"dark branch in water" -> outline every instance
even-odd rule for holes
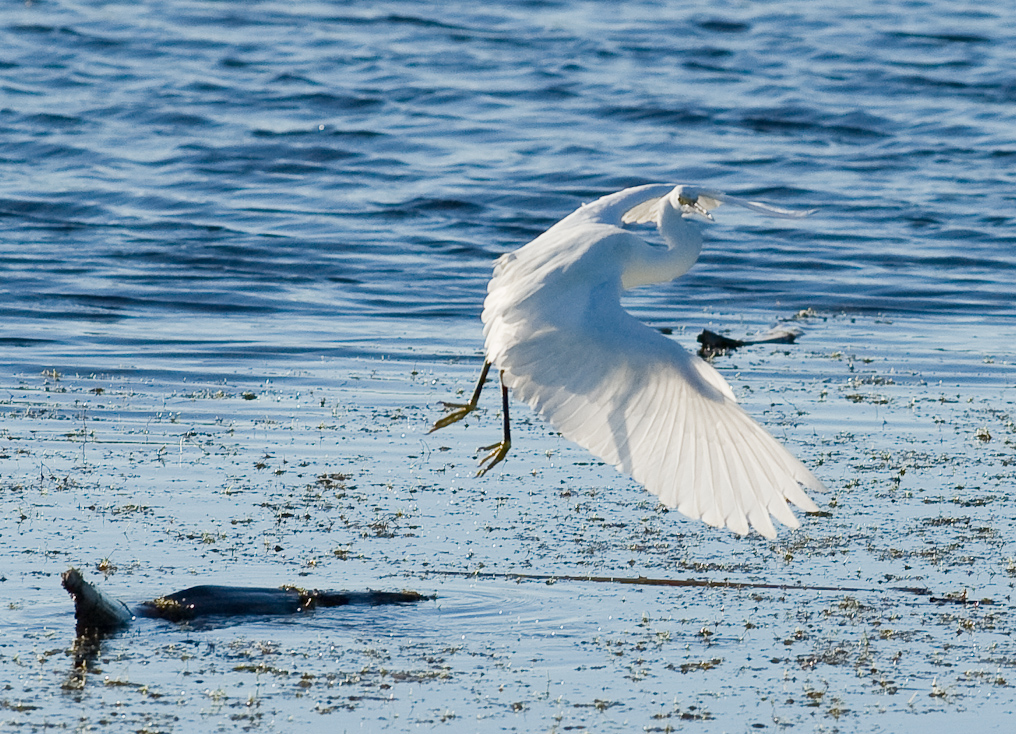
[[[738,348],[749,345],[776,343],[794,343],[796,339],[801,333],[800,329],[781,327],[777,327],[764,334],[754,337],[746,337],[742,339],[732,339],[708,330],[704,330],[698,335],[697,340],[701,345],[699,352],[700,356],[707,359],[717,355],[721,355]]]
[[[411,591],[392,592],[374,591],[355,592],[308,590],[296,587],[260,588],[202,585],[143,602],[131,608],[122,602],[112,598],[84,579],[77,569],[71,568],[62,575],[64,587],[74,598],[78,636],[106,635],[126,627],[137,617],[156,618],[179,622],[207,616],[272,615],[293,614],[319,608],[353,605],[379,605],[412,603],[436,598]]]
[[[542,574],[473,572],[449,570],[428,570],[424,573],[430,574],[492,579],[519,580],[534,580],[549,583],[564,581],[619,584],[626,585],[682,587],[692,587],[739,590],[744,589],[756,589],[822,591],[850,593],[883,593],[887,591],[894,591],[928,598],[931,602],[939,604],[988,605],[995,603],[990,599],[969,599],[965,591],[961,594],[948,594],[943,597],[935,597],[930,590],[920,587],[891,587],[880,589],[863,587],[823,586],[706,580],[698,579],[666,579],[662,578],[556,575]]]
[[[71,568],[62,575],[63,586],[71,595],[74,601],[78,636],[99,635],[109,633],[128,626],[133,618],[133,614],[123,602],[107,596],[94,586],[86,581],[76,568]]]

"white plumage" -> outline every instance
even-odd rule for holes
[[[639,481],[666,505],[694,519],[745,534],[751,526],[769,539],[776,536],[770,515],[791,528],[800,526],[786,501],[806,511],[818,511],[800,486],[822,491],[822,483],[739,406],[729,385],[711,365],[625,312],[619,303],[622,290],[644,284],[668,281],[687,271],[698,258],[703,240],[690,215],[704,216],[725,201],[776,216],[803,215],[693,187],[658,184],[623,190],[580,208],[530,243],[498,259],[483,310],[486,359],[501,371],[502,382],[567,438]],[[654,246],[622,225],[655,221],[667,246]],[[500,461],[510,444],[507,438],[494,462]]]

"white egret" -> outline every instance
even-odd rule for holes
[[[797,217],[806,215],[695,187],[669,184],[651,184],[623,190],[581,207],[528,244],[497,259],[484,304],[485,364],[474,394],[467,404],[445,403],[448,412],[431,430],[453,424],[474,410],[491,364],[500,370],[504,419],[504,441],[487,448],[478,476],[503,460],[510,447],[508,388],[554,426],[560,433],[642,484],[665,504],[692,518],[745,535],[751,526],[769,539],[777,536],[770,515],[793,529],[800,525],[786,501],[806,511],[819,510],[800,485],[822,492],[823,484],[739,406],[729,385],[710,364],[630,315],[619,305],[622,291],[646,284],[667,282],[683,274],[696,262],[702,247],[701,233],[691,216],[713,220],[709,211],[727,202],[772,216]],[[623,225],[654,222],[667,247],[651,244]]]

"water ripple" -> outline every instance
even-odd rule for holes
[[[764,9],[666,8],[637,3],[615,18],[569,2],[475,7],[386,3],[369,7],[173,4],[152,2],[111,15],[81,8],[29,6],[0,10],[3,82],[0,217],[5,229],[1,302],[20,338],[34,338],[35,322],[67,323],[69,343],[82,322],[116,319],[122,344],[143,343],[147,319],[176,318],[184,330],[223,313],[291,319],[461,320],[473,330],[493,258],[535,236],[585,201],[625,186],[659,180],[685,180],[820,212],[801,223],[763,222],[721,209],[699,265],[680,283],[653,289],[639,301],[672,315],[716,305],[742,312],[803,304],[818,309],[899,313],[1012,315],[1012,157],[1014,30],[989,8],[973,15],[944,10],[903,19],[876,5],[847,12],[827,3]]]

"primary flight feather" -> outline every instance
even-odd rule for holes
[[[566,437],[636,479],[665,504],[692,518],[744,534],[752,527],[769,539],[777,535],[771,517],[790,527],[800,526],[787,501],[806,511],[818,511],[801,486],[821,492],[822,483],[739,406],[729,385],[711,365],[631,316],[620,306],[621,291],[641,285],[669,281],[687,271],[696,261],[702,248],[702,236],[690,216],[711,218],[710,211],[725,202],[775,216],[794,217],[806,215],[688,186],[653,184],[624,190],[585,205],[520,249],[502,256],[496,263],[483,309],[486,361],[484,372],[470,403],[449,406],[452,410],[432,431],[461,419],[473,409],[491,363],[500,370],[505,406],[505,438],[486,459],[481,474],[505,457],[510,445],[507,415],[507,389],[529,405]],[[651,244],[623,225],[655,222],[667,247]]]

